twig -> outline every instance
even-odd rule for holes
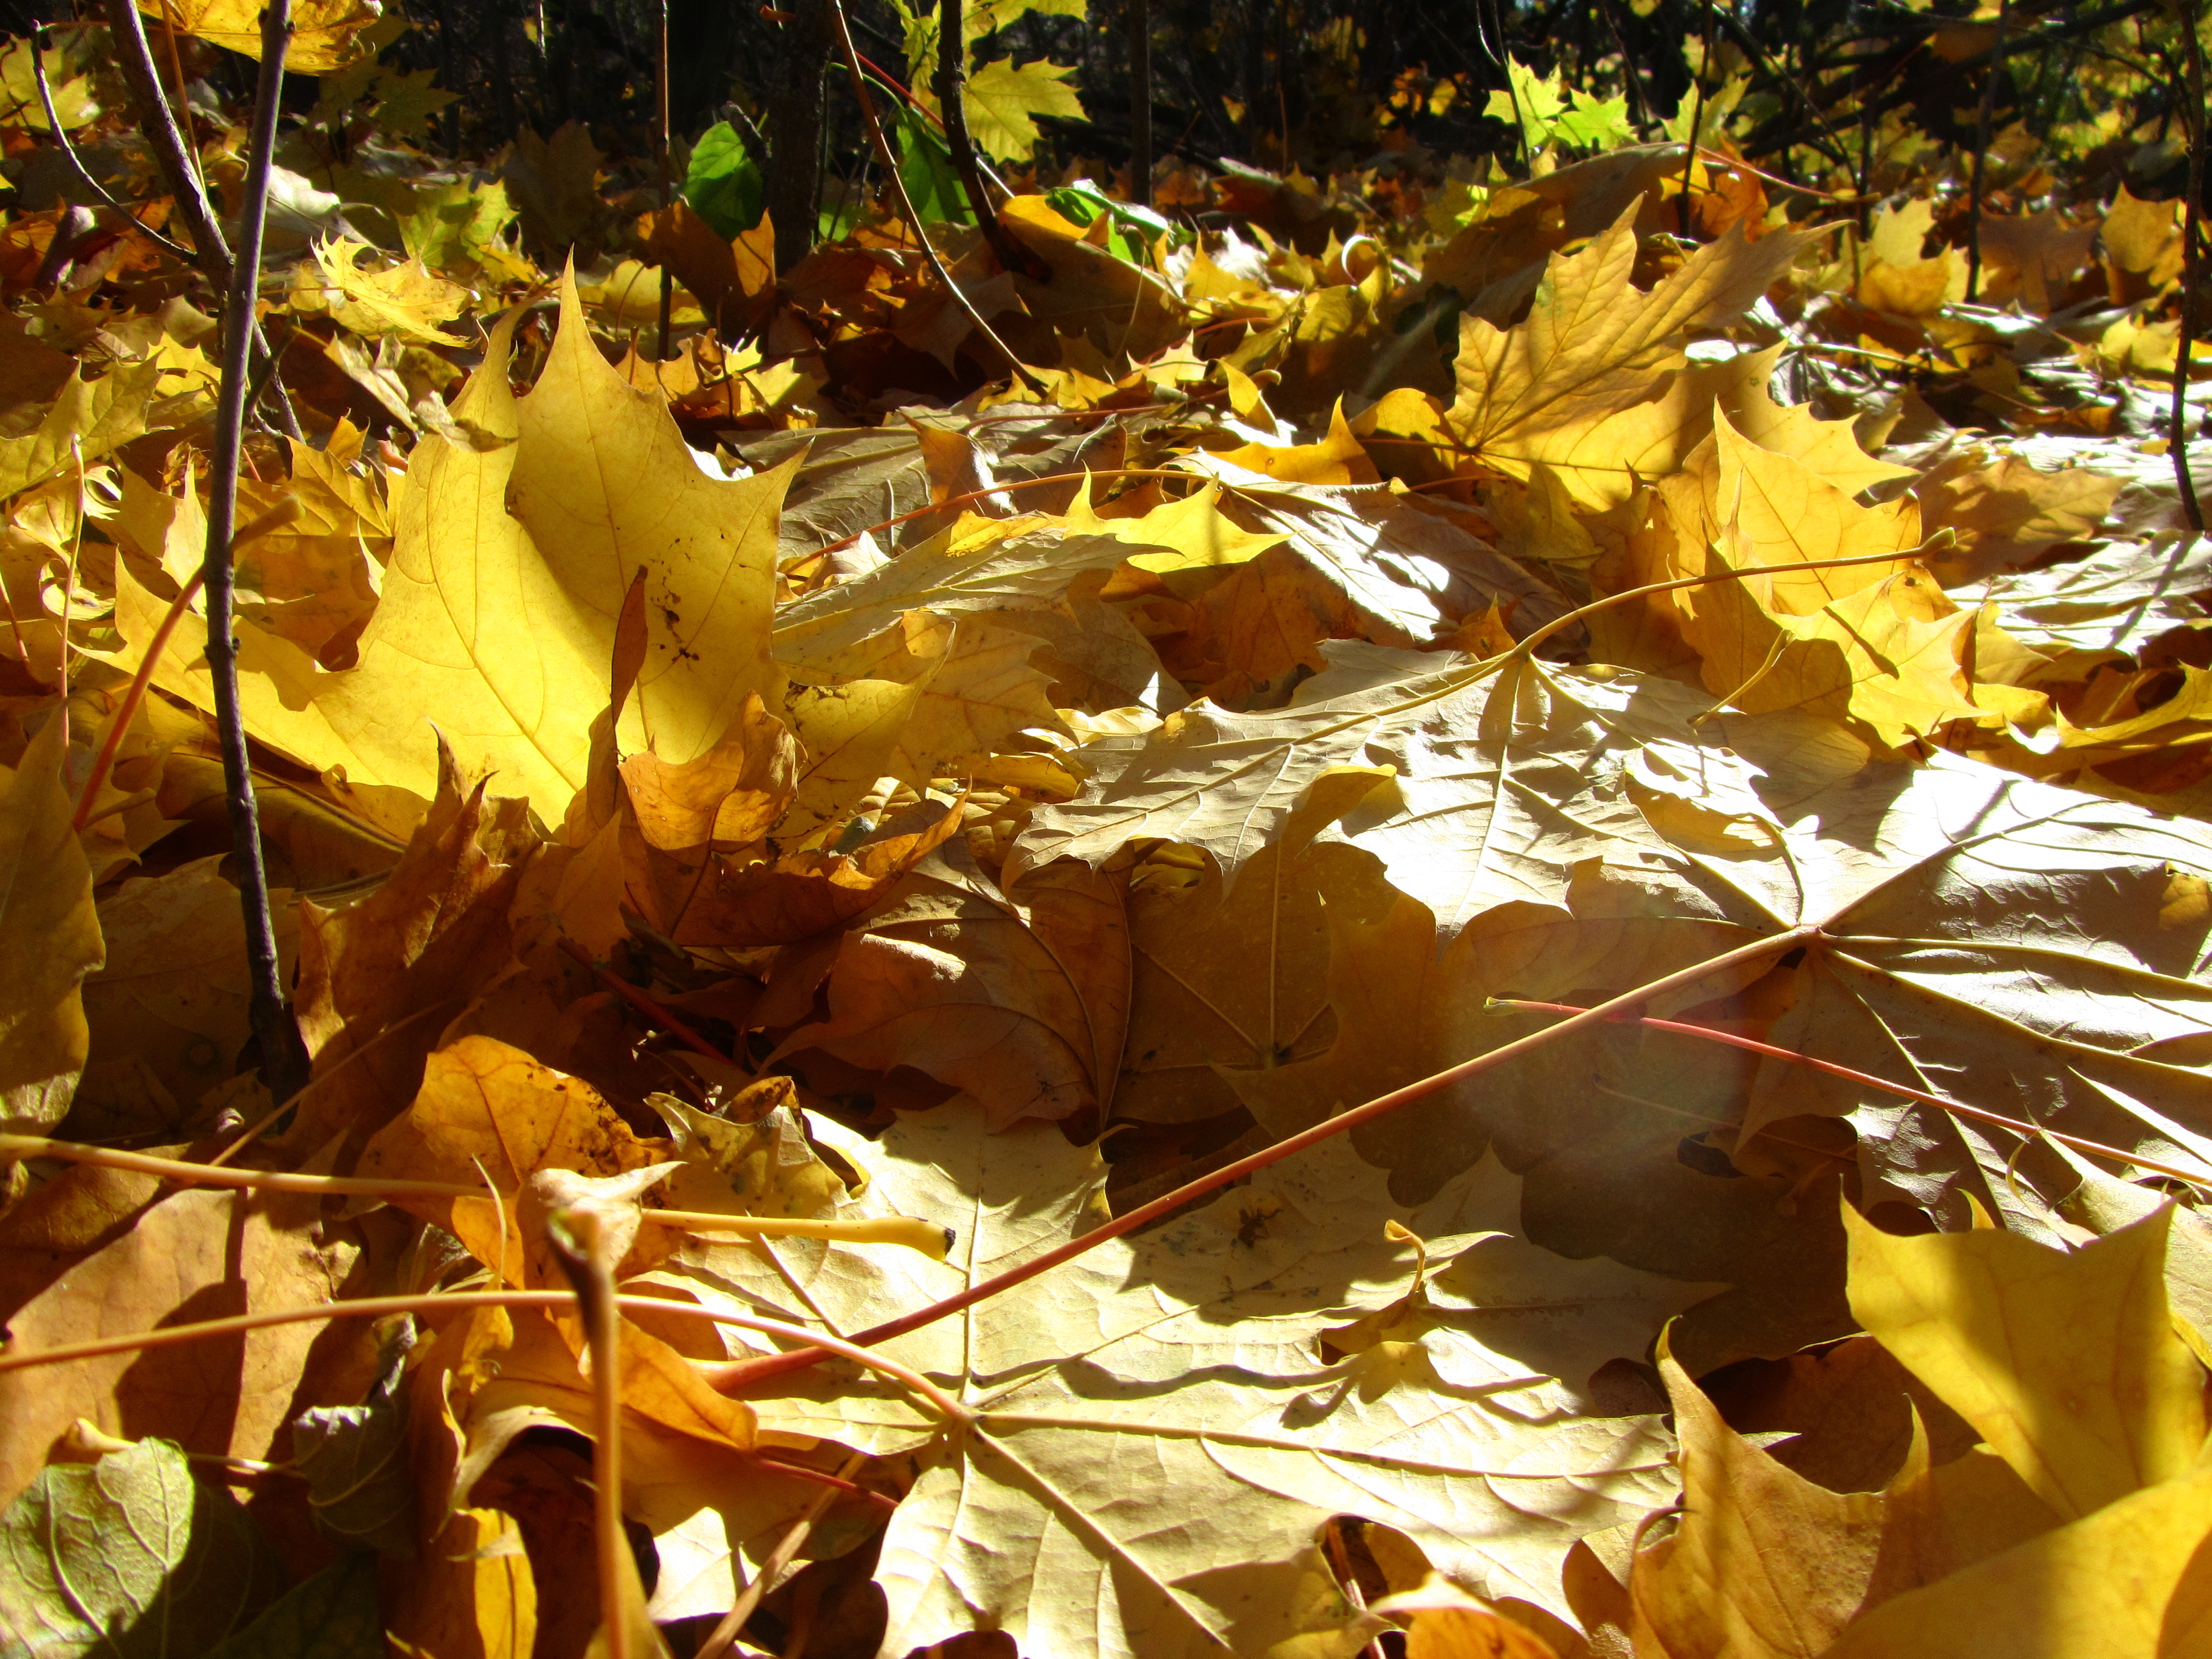
[[[72,817],[71,830],[80,832],[90,823],[94,799],[112,769],[118,750],[141,702],[168,642],[204,584],[205,564],[189,579],[165,613],[120,703],[87,777]],[[239,531],[232,539],[233,556],[238,547],[301,518],[304,509],[298,497],[287,491],[270,509]]]
[[[118,64],[131,94],[141,131],[153,150],[193,244],[192,259],[218,295],[228,295],[234,285],[233,257],[198,175],[196,157],[187,145],[161,84],[135,0],[105,0],[105,11]],[[306,441],[282,380],[275,382],[280,428],[289,438]],[[272,362],[274,358],[249,306],[249,319],[256,348]]]
[[[672,206],[672,191],[669,11],[668,0],[659,0],[658,9],[658,40],[656,95],[660,206],[665,212]],[[663,262],[659,303],[656,356],[660,362],[668,360],[674,279],[672,265]]]
[[[769,1558],[696,1651],[696,1659],[721,1659],[734,1644],[764,1595],[794,1559],[817,1522],[839,1492],[834,1487],[820,1492],[786,1532]],[[849,1455],[841,1470],[841,1477],[848,1477],[866,1462],[863,1454]],[[850,1486],[849,1480],[841,1479],[841,1485]]]
[[[0,1353],[0,1373],[219,1339],[282,1325],[347,1318],[380,1318],[400,1313],[437,1313],[496,1308],[574,1311],[578,1300],[570,1291],[499,1290],[386,1296],[265,1311],[125,1334],[44,1349],[21,1350],[12,1345]],[[848,1340],[775,1320],[653,1297],[617,1296],[613,1304],[623,1314],[650,1313],[657,1317],[687,1318],[753,1331],[784,1340],[806,1342],[892,1379],[927,1403],[949,1423],[969,1423],[975,1414],[912,1368]]]
[[[1621,1021],[1706,1040],[1827,1073],[1859,1085],[2010,1131],[2029,1139],[2039,1137],[2212,1190],[2212,1176],[2203,1170],[2193,1171],[2038,1124],[2014,1119],[1819,1058],[1717,1029],[1657,1017],[1622,1017]],[[1568,1014],[1582,1012],[1576,1006],[1523,999],[1497,998],[1489,1006]]]
[[[1986,158],[1998,85],[2004,70],[2010,0],[2000,0],[1996,37],[1979,108],[1977,142],[1971,177],[1968,239],[1968,273],[1965,302],[1973,304],[1978,299],[1982,264],[1981,237]]]
[[[1532,1054],[1575,1030],[1587,1029],[1668,993],[1736,966],[1784,953],[1820,935],[1819,926],[1807,923],[1759,939],[1647,983],[1551,1027],[1510,1042],[1370,1101],[1187,1183],[1023,1264],[933,1304],[856,1334],[851,1340],[866,1346],[887,1341],[970,1307],[1336,1135],[1364,1126],[1400,1108]],[[712,1373],[717,1387],[728,1390],[806,1368],[827,1356],[826,1346],[731,1364]]]
[[[2191,531],[2201,536],[2206,528],[2203,508],[2195,489],[2188,456],[2189,420],[2185,403],[2191,355],[2193,307],[2201,293],[2198,241],[2202,198],[2205,185],[2206,117],[2203,53],[2198,33],[2198,6],[2190,4],[2182,21],[2187,55],[2190,102],[2189,122],[2190,147],[2183,233],[2183,271],[2169,439],[2174,471],[2186,520]]]
[[[381,1029],[356,1047],[349,1048],[328,1071],[312,1077],[297,1094],[276,1101],[260,1117],[246,1125],[230,1143],[208,1160],[205,1167],[222,1167],[246,1148],[272,1124],[295,1108],[305,1097],[345,1073],[347,1069],[376,1049],[376,1046],[429,1016],[465,1005],[465,997],[442,998]]]
[[[240,240],[225,311],[222,371],[214,436],[204,580],[207,617],[206,652],[223,763],[246,937],[252,1027],[260,1043],[262,1066],[272,1095],[283,1098],[306,1085],[311,1067],[305,1046],[285,1003],[238,679],[232,546],[262,242],[280,108],[284,58],[290,37],[289,0],[270,0],[262,15],[263,53],[240,216]]]
[[[106,0],[105,9],[118,65],[131,92],[141,130],[160,165],[193,245],[194,260],[219,294],[227,294],[231,285],[231,256],[218,223],[191,166],[190,152],[159,80],[136,0]]]
[[[612,1248],[596,1208],[586,1203],[555,1212],[547,1220],[545,1234],[556,1260],[575,1291],[592,1372],[594,1437],[592,1479],[595,1553],[599,1583],[601,1625],[607,1659],[631,1659],[630,1615],[636,1595],[636,1568],[629,1555],[622,1510],[622,1413],[620,1359],[621,1326],[610,1255]]]
[[[1041,281],[1049,276],[1049,267],[1005,228],[986,191],[978,157],[965,118],[963,87],[966,71],[963,0],[940,0],[938,58],[934,87],[940,106],[939,123],[945,133],[948,151],[977,225],[1002,267]]]
[[[1706,0],[1699,70],[1693,78],[1692,118],[1686,137],[1686,158],[1679,206],[1680,234],[1686,241],[1692,231],[1690,199],[1694,167],[1699,145],[1705,100],[1705,81],[1710,69],[1712,23],[1712,7],[1710,0]]]
[[[732,1056],[708,1042],[700,1033],[665,1009],[659,1002],[597,963],[573,938],[562,937],[559,947],[586,968],[598,981],[693,1051],[727,1063]]]
[[[33,1135],[0,1133],[0,1163],[47,1158],[149,1176],[177,1186],[288,1192],[327,1196],[356,1195],[386,1199],[465,1200],[483,1197],[483,1188],[452,1182],[380,1176],[331,1176],[236,1168],[215,1163],[198,1164],[155,1155]],[[943,1224],[914,1217],[888,1216],[844,1219],[789,1217],[766,1217],[649,1208],[641,1211],[644,1222],[696,1232],[720,1232],[750,1237],[805,1237],[839,1243],[898,1245],[942,1261],[954,1238]]]
[[[927,236],[908,192],[874,109],[841,0],[824,0],[847,64],[861,118],[888,185],[900,207],[903,219],[913,228],[927,262],[978,331],[995,348],[1024,386],[1041,394],[1045,390],[1032,373],[1024,366],[958,286]]]
[[[125,216],[139,232],[166,252],[188,264],[192,262],[191,252],[145,223],[89,173],[64,130],[44,68],[40,38],[50,25],[33,22],[29,56],[38,94],[52,135],[66,161],[81,184],[107,206]]]

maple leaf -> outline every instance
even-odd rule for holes
[[[1035,117],[1082,120],[1085,115],[1076,91],[1064,83],[1073,69],[1040,59],[1018,67],[1010,58],[989,62],[968,75],[963,83],[963,101],[971,136],[977,146],[995,161],[1027,161],[1033,153],[1039,133]]]
[[[74,803],[62,777],[67,719],[58,708],[33,738],[0,793],[0,867],[7,872],[0,899],[0,1124],[11,1132],[43,1132],[64,1117],[88,1054],[89,1034],[79,987],[87,975],[100,966],[106,952],[93,897],[92,871],[70,823]]]
[[[878,1570],[892,1608],[884,1647],[902,1650],[986,1620],[1030,1646],[1077,1656],[1264,1650],[1300,1631],[1299,1587],[1319,1571],[1314,1530],[1331,1513],[1359,1514],[1401,1529],[1459,1580],[1564,1609],[1558,1565],[1576,1536],[1649,1503],[1665,1486],[1663,1442],[1649,1419],[1582,1418],[1498,1322],[1441,1312],[1419,1340],[1327,1363],[1312,1346],[1323,1325],[1389,1304],[1408,1266],[1381,1223],[1398,1217],[1437,1255],[1478,1251],[1514,1202],[1497,1173],[1452,1184],[1418,1212],[1390,1206],[1376,1176],[1340,1145],[1257,1176],[1252,1185],[1133,1244],[1121,1241],[883,1349],[951,1386],[977,1418],[954,1437],[866,1382],[753,1402],[763,1425],[918,1453],[921,1478],[893,1517]],[[847,1254],[780,1256],[792,1281],[726,1250],[690,1249],[697,1278],[841,1323],[871,1308],[920,1304],[1015,1264],[1068,1236],[1104,1179],[1096,1149],[1073,1147],[1049,1125],[988,1135],[980,1109],[955,1103],[898,1122],[872,1154],[874,1179],[860,1203],[965,1218],[957,1256],[942,1265]],[[1485,1291],[1511,1301],[1503,1264]]]
[[[165,366],[158,358],[120,364],[94,380],[83,379],[81,366],[70,373],[33,430],[0,439],[0,498],[14,495],[59,475],[75,465],[74,456],[96,460],[146,431]]]
[[[301,0],[291,14],[293,30],[284,56],[287,70],[318,76],[342,69],[377,50],[365,33],[382,15],[381,0]],[[260,9],[249,0],[139,0],[139,9],[154,19],[258,61],[261,55]]]
[[[844,939],[829,979],[829,1018],[796,1030],[780,1044],[780,1054],[817,1048],[873,1069],[906,1064],[963,1090],[982,1104],[994,1128],[1031,1116],[1102,1123],[1121,1065],[1131,969],[1119,882],[1071,860],[1032,872],[1011,890],[998,889],[957,842],[946,842],[920,865],[885,907]]]
[[[412,343],[459,346],[466,343],[434,325],[459,315],[470,301],[466,291],[431,275],[417,258],[380,270],[362,270],[361,258],[373,251],[367,243],[351,239],[337,239],[316,244],[313,252],[325,284],[343,297],[332,311],[337,320],[355,333],[371,337],[391,334]]]
[[[427,435],[411,456],[382,599],[361,637],[357,667],[330,674],[284,640],[241,625],[243,695],[254,735],[317,767],[342,766],[352,783],[395,786],[429,798],[438,780],[431,722],[471,768],[492,768],[548,819],[559,817],[586,773],[590,713],[602,705],[617,618],[638,568],[649,575],[648,655],[622,731],[625,742],[683,761],[712,746],[751,693],[781,698],[782,684],[767,654],[777,511],[787,475],[718,481],[699,471],[661,399],[626,385],[592,345],[572,281],[563,286],[563,321],[537,389],[518,400],[507,386],[506,359],[515,318],[503,322],[454,415],[495,440],[481,449]],[[195,620],[173,635],[155,680],[204,709],[215,706]],[[125,569],[118,574],[118,627],[136,652],[147,647],[165,607]]]
[[[247,962],[237,889],[217,874],[218,858],[195,860],[158,878],[128,879],[99,905],[99,929],[106,944],[106,961],[84,983],[82,996],[91,1047],[106,1077],[88,1077],[76,1107],[80,1114],[110,1089],[120,1096],[129,1087],[112,1073],[127,1070],[152,1086],[182,1121],[208,1091],[230,1076],[234,1060],[249,1037]],[[285,973],[289,978],[297,933],[297,908],[282,894],[272,899]],[[71,1133],[87,1133],[80,1120]]]
[[[1237,715],[1200,702],[1138,734],[1096,738],[1067,751],[1087,780],[1074,801],[1039,807],[1015,846],[1007,877],[1065,854],[1097,864],[1133,838],[1163,836],[1208,853],[1230,881],[1261,846],[1279,839],[1299,810],[1319,815],[1305,836],[1340,817],[1346,838],[1380,856],[1394,884],[1429,904],[1447,938],[1483,909],[1510,900],[1557,898],[1579,860],[1649,834],[1620,787],[1620,767],[1645,740],[1686,726],[1698,708],[1678,686],[1635,677],[1563,670],[1515,656],[1496,664],[1438,667],[1439,658],[1391,650],[1333,648],[1331,672],[1306,683],[1289,708]]]
[[[1729,320],[1750,306],[1814,239],[1808,233],[1778,232],[1747,243],[1739,229],[1698,251],[1646,294],[1628,283],[1638,249],[1633,205],[1577,253],[1552,257],[1527,320],[1508,331],[1472,314],[1462,318],[1455,374],[1459,392],[1446,417],[1453,434],[1483,462],[1518,477],[1540,460],[1557,470],[1581,501],[1601,507],[1626,496],[1632,457],[1644,477],[1671,469],[1654,461],[1654,445],[1680,453],[1695,442],[1698,408],[1710,408],[1710,390],[1678,408],[1672,387],[1703,389],[1675,343],[1683,331]]]
[[[205,1190],[175,1192],[152,1204],[8,1316],[12,1339],[29,1346],[62,1346],[112,1318],[123,1328],[150,1328],[167,1321],[312,1307],[337,1299],[361,1253],[353,1241],[315,1237],[316,1197]],[[152,1358],[123,1353],[65,1368],[0,1373],[0,1493],[13,1500],[46,1464],[55,1443],[82,1418],[107,1434],[160,1434],[197,1453],[264,1460],[283,1454],[295,1395],[329,1386],[334,1373],[356,1387],[346,1334],[307,1323],[269,1327],[229,1344],[177,1348]]]
[[[1792,972],[1792,1006],[1768,1034],[1779,1045],[2100,1141],[2203,1162],[2212,1146],[2195,1127],[2194,1073],[2159,1056],[2204,1021],[2202,966],[2212,917],[2192,898],[2212,860],[2202,827],[2016,777],[1938,752],[1925,766],[1897,771],[1802,750],[1792,765],[1734,720],[1712,723],[1728,739],[1770,756],[1763,781],[1713,755],[1638,769],[1659,794],[1646,800],[1656,821],[1692,850],[1692,879],[1731,912],[1761,927],[1818,920],[1825,938]],[[2047,1205],[2076,1182],[2056,1155],[1970,1121],[1799,1067],[1761,1066],[1743,1134],[1800,1113],[1850,1114],[1859,1128],[1862,1169],[1911,1201],[1966,1219],[1964,1192],[2033,1237],[2047,1234]],[[1715,838],[1713,817],[1693,823],[1692,799],[1723,820],[1740,811],[1768,847]]]

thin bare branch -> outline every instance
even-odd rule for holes
[[[225,310],[222,369],[211,459],[207,548],[203,570],[207,618],[206,656],[210,672],[246,934],[252,1027],[259,1043],[261,1066],[273,1096],[282,1097],[298,1092],[309,1079],[309,1057],[287,1004],[272,915],[238,677],[238,647],[234,628],[234,530],[252,358],[261,251],[281,102],[284,57],[290,39],[289,0],[270,0],[261,17],[263,55],[247,167],[241,193],[240,238]]]
[[[854,91],[870,143],[906,223],[912,228],[927,263],[978,332],[996,349],[1013,374],[1025,386],[1042,396],[1044,387],[1006,345],[954,279],[929,239],[909,197],[875,110],[841,0],[823,0],[830,9],[836,33],[848,64]]]

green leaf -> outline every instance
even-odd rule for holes
[[[202,1659],[381,1659],[386,1650],[379,1605],[377,1562],[374,1553],[350,1553],[289,1591],[250,1626],[207,1651]]]
[[[410,1340],[386,1349],[387,1369],[362,1405],[311,1409],[292,1421],[294,1468],[309,1482],[309,1502],[321,1531],[343,1547],[373,1550],[403,1559],[415,1557],[415,1490],[406,1452],[407,1396],[399,1385]]]
[[[520,217],[501,180],[480,185],[464,179],[416,190],[412,210],[396,218],[405,252],[428,269],[461,280],[485,275],[497,281],[532,279],[535,271],[511,247],[507,233]]]
[[[725,122],[715,124],[703,134],[694,149],[681,193],[687,204],[721,236],[731,240],[759,224],[764,208],[764,179],[732,125]]]
[[[1602,100],[1578,88],[1567,89],[1557,77],[1545,78],[1509,55],[1507,65],[1510,90],[1492,91],[1485,111],[1486,115],[1518,124],[1530,155],[1553,140],[1567,145],[1604,150],[1630,141],[1635,136],[1627,119],[1626,97]]]
[[[1559,118],[1554,130],[1558,138],[1567,144],[1601,150],[1610,149],[1632,140],[1635,136],[1628,119],[1626,97],[1599,100],[1577,88],[1571,92],[1572,108]]]
[[[252,1619],[278,1592],[283,1576],[265,1539],[228,1492],[195,1481],[182,1450],[169,1442],[147,1439],[89,1465],[55,1465],[43,1470],[0,1519],[0,1656],[9,1659],[70,1659],[97,1654],[103,1659],[193,1659]]]
[[[1191,233],[1151,209],[1112,198],[1090,179],[1079,179],[1046,192],[1047,204],[1073,224],[1088,227],[1102,212],[1109,217],[1109,251],[1129,264],[1145,265],[1148,248],[1163,234],[1177,245],[1192,240]]]
[[[1011,58],[995,60],[974,72],[963,84],[963,103],[971,137],[978,147],[997,161],[1026,161],[1032,155],[1039,131],[1033,118],[1039,115],[1081,120],[1085,113],[1074,88],[1064,84],[1073,68],[1039,60],[1016,68]]]
[[[915,109],[901,104],[898,107],[896,134],[900,175],[918,216],[926,222],[972,223],[974,220],[947,147],[939,133]]]
[[[939,63],[939,9],[933,0],[922,0],[912,6],[904,0],[888,0],[901,22],[909,85],[927,101]],[[1088,0],[976,0],[964,8],[963,15],[963,64],[971,58],[976,41],[1030,15],[1085,17]]]

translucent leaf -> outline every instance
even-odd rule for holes
[[[282,1574],[258,1530],[227,1492],[196,1481],[183,1452],[169,1442],[148,1440],[106,1455],[93,1466],[60,1464],[46,1468],[0,1519],[0,1632],[9,1652],[61,1659],[98,1654],[104,1659],[156,1659],[203,1652],[250,1620],[276,1591]]]

